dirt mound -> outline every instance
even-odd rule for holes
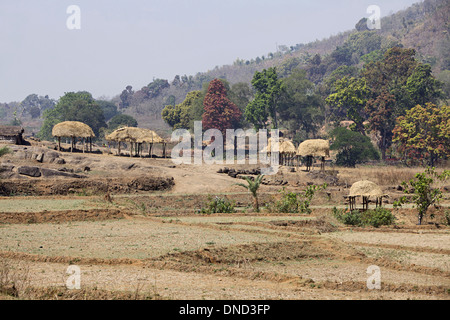
[[[296,260],[312,258],[318,258],[346,256],[348,251],[354,252],[356,251],[346,244],[344,247],[340,244],[340,251],[335,251],[336,247],[334,241],[312,240],[304,240],[302,241],[291,241],[271,243],[266,243],[250,244],[216,248],[205,248],[194,251],[188,251],[177,253],[171,253],[157,258],[156,261],[176,261],[177,263],[196,264],[218,264],[235,265],[241,263],[247,263],[261,261],[273,261]]]
[[[0,182],[0,195],[4,196],[19,195],[35,196],[52,195],[64,195],[80,193],[85,194],[103,194],[108,192],[115,193],[128,193],[142,191],[160,191],[172,188],[174,184],[174,178],[162,177],[145,176],[141,177],[122,179],[118,178],[98,179],[56,179],[20,180],[9,180]]]
[[[124,218],[125,214],[119,210],[115,209],[92,209],[88,210],[77,210],[55,211],[33,212],[15,212],[11,213],[5,212],[0,212],[0,223],[8,224],[37,223],[59,222],[78,221],[91,221],[113,219],[119,219]]]

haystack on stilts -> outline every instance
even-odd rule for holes
[[[313,158],[316,157],[321,157],[321,171],[325,170],[325,157],[329,157],[330,155],[329,151],[330,149],[329,141],[320,139],[312,139],[304,141],[300,144],[297,150],[297,156],[306,157],[306,171],[310,171],[312,166]]]
[[[118,143],[118,153],[120,157],[121,151],[121,143],[125,142],[130,144],[130,158],[132,155],[134,145],[135,155],[142,157],[142,146],[144,143],[148,143],[149,157],[153,156],[151,154],[154,143],[161,143],[163,147],[163,157],[166,157],[166,141],[159,136],[154,131],[147,129],[132,127],[124,127],[116,130],[110,134],[105,137],[107,141],[113,141]]]
[[[280,154],[280,165],[288,166],[293,165],[294,165],[294,162],[296,154],[296,149],[292,141],[288,140],[284,140],[280,142],[279,150]]]
[[[354,210],[356,208],[355,201],[356,197],[361,196],[363,202],[363,206],[362,210],[368,210],[369,198],[373,196],[376,200],[376,206],[377,208],[382,206],[382,198],[385,196],[382,191],[380,187],[376,184],[372,182],[367,180],[362,180],[364,181],[359,181],[353,184],[350,190],[348,197],[350,210]]]
[[[83,146],[83,154],[85,151],[85,142],[88,141],[89,143],[89,151],[92,152],[92,139],[95,135],[92,129],[87,125],[81,122],[75,121],[67,121],[56,124],[52,130],[52,135],[58,138],[58,151],[62,150],[61,149],[61,137],[71,138],[71,153],[76,145],[76,138],[82,138]]]

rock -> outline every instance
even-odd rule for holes
[[[51,151],[49,151],[44,154],[43,162],[48,163],[52,163],[56,161],[60,156],[59,153]]]
[[[74,178],[83,178],[85,177],[77,174],[66,172],[63,171],[50,169],[42,168],[41,171],[43,176],[46,177],[54,177],[58,176]]]
[[[56,159],[55,159],[54,163],[57,164],[64,164],[67,162],[62,158],[58,158]]]
[[[24,175],[32,177],[39,177],[41,176],[41,172],[39,167],[21,166],[22,167],[18,167],[18,173]]]
[[[14,169],[14,165],[2,164],[0,166],[0,173],[6,172],[10,172]]]
[[[397,186],[396,190],[401,191],[403,191],[404,188],[400,185],[398,186]]]

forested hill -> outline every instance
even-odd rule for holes
[[[230,84],[245,83],[249,84],[255,72],[275,66],[280,76],[285,76],[291,73],[293,69],[298,68],[307,70],[307,78],[317,85],[327,81],[332,73],[341,66],[345,65],[360,68],[364,63],[378,59],[391,47],[400,46],[416,49],[416,59],[432,66],[433,74],[438,78],[442,74],[440,81],[449,81],[448,73],[441,72],[450,69],[450,6],[450,0],[425,0],[406,9],[381,19],[381,29],[372,31],[367,29],[367,25],[365,17],[355,23],[355,29],[332,36],[326,39],[306,44],[285,45],[279,46],[279,52],[266,53],[247,61],[237,59],[231,65],[217,66],[212,70],[194,75],[178,75],[172,80],[155,80],[146,87],[137,90],[129,88],[113,99],[117,105],[126,105],[124,112],[140,119],[140,125],[167,128],[161,120],[160,114],[164,106],[178,104],[184,100],[188,92],[195,90],[201,90],[203,85],[215,78],[226,79]]]
[[[445,83],[448,89],[450,82],[450,25],[450,0],[426,0],[381,20],[381,30],[368,30],[365,18],[355,22],[355,29],[343,32],[325,39],[306,44],[294,44],[280,45],[277,52],[263,53],[259,56],[247,61],[236,59],[231,65],[217,66],[213,69],[193,75],[177,75],[172,79],[155,79],[143,88],[134,88],[124,82],[124,90],[118,93],[109,103],[115,104],[119,112],[129,115],[137,119],[139,126],[149,127],[162,133],[169,132],[171,128],[162,120],[161,113],[166,105],[182,104],[189,92],[200,90],[213,79],[220,78],[227,81],[234,97],[233,101],[242,109],[252,97],[252,92],[250,82],[256,71],[276,67],[279,77],[285,77],[291,74],[294,69],[302,69],[306,71],[306,77],[316,85],[315,90],[325,99],[330,92],[328,86],[336,76],[336,70],[345,67],[347,72],[358,72],[365,63],[380,59],[387,50],[396,46],[415,49],[417,60],[431,65],[434,76]],[[42,123],[43,111],[55,105],[56,100],[31,93],[23,102],[0,104],[1,123],[21,122],[29,130],[37,132]],[[102,100],[104,110],[111,110],[111,105]]]

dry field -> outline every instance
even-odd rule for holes
[[[427,217],[422,227],[416,225],[415,210],[408,207],[392,211],[397,219],[394,226],[372,227],[348,227],[335,220],[331,213],[334,206],[345,208],[344,197],[353,182],[366,178],[378,183],[389,196],[385,207],[392,208],[392,202],[403,194],[395,188],[403,181],[413,177],[422,168],[366,167],[352,169],[332,168],[335,179],[325,192],[320,192],[312,203],[313,214],[274,214],[264,209],[259,214],[251,209],[252,197],[242,188],[235,185],[239,180],[217,171],[225,166],[174,165],[169,159],[124,157],[102,154],[59,153],[65,164],[43,163],[23,156],[23,151],[17,147],[15,153],[2,157],[1,163],[16,167],[0,180],[4,193],[0,200],[0,299],[265,299],[355,299],[397,299],[450,300],[450,227],[445,224],[444,215],[450,204],[449,193],[445,193],[441,209],[433,209],[434,218]],[[278,174],[267,179],[273,182],[262,186],[260,190],[261,202],[266,205],[278,197],[283,186],[288,190],[303,190],[308,183],[323,183],[323,176],[282,168]],[[237,214],[197,214],[210,196],[225,197],[236,202]],[[78,173],[84,178],[57,177],[31,177],[17,174],[18,166],[32,166]],[[71,264],[80,267],[81,289],[68,289],[65,284],[70,275],[65,272]],[[368,267],[374,265],[380,268],[381,289],[367,289]],[[246,169],[243,164],[228,167]],[[166,186],[164,178],[175,184]]]

